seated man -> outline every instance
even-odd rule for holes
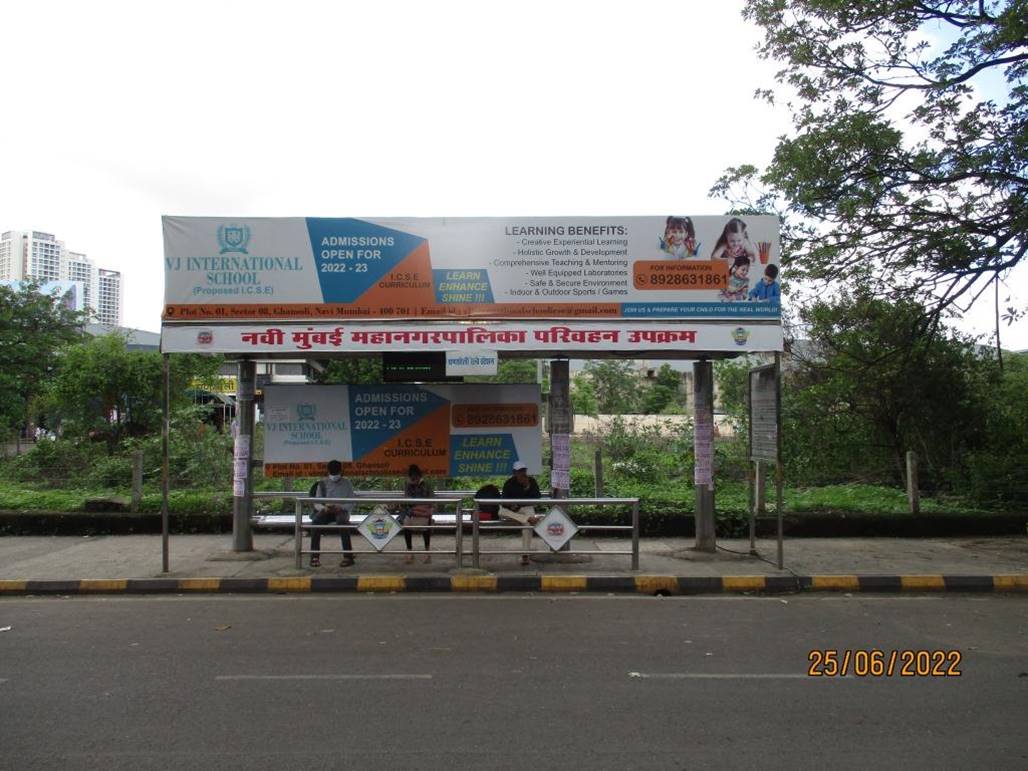
[[[486,484],[478,489],[474,495],[479,515],[479,522],[494,521],[498,519],[499,508],[499,504],[478,504],[476,499],[497,499],[501,497],[501,491],[495,484]]]
[[[318,481],[312,489],[310,497],[325,498],[354,498],[355,494],[352,482],[341,475],[342,465],[338,460],[330,460],[327,465],[327,476]],[[355,504],[315,504],[312,525],[348,524]],[[339,565],[345,567],[353,565],[355,561],[352,552],[352,543],[349,529],[344,528],[340,530],[342,548],[345,553]],[[320,551],[321,530],[315,529],[311,531],[311,550],[310,567],[315,568],[320,566]]]
[[[505,499],[541,499],[541,492],[536,480],[528,474],[526,464],[520,460],[513,464],[513,474],[504,484],[501,497]],[[527,506],[527,511],[521,511],[522,504],[505,504],[500,510],[501,517],[515,521],[523,525],[535,524],[538,520],[533,507]],[[527,551],[531,545],[532,529],[525,527],[522,531],[522,547]],[[526,552],[521,555],[521,565],[529,565],[529,556]]]

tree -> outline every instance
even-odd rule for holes
[[[643,411],[647,414],[660,414],[670,410],[680,409],[682,380],[678,372],[668,363],[664,363],[658,370],[654,381],[645,393]]]
[[[573,376],[570,389],[570,396],[575,414],[596,416],[599,411],[596,393],[592,380],[582,371]]]
[[[795,133],[779,140],[770,166],[761,173],[749,165],[729,169],[713,189],[740,207],[765,211],[784,207],[783,259],[792,277],[865,286],[879,296],[927,301],[934,322],[943,309],[966,307],[1025,257],[1028,235],[1028,0],[749,0],[743,14],[766,32],[761,56],[785,63],[776,80],[790,89]],[[1008,307],[1006,320],[1013,321],[1021,311]],[[764,90],[759,94],[772,103],[776,95]]]
[[[29,408],[40,395],[55,369],[60,348],[81,338],[82,314],[71,311],[55,297],[39,293],[37,283],[26,282],[18,290],[0,285],[0,434],[30,421]]]
[[[159,432],[163,413],[163,367],[161,354],[155,351],[134,351],[127,348],[126,339],[117,333],[95,337],[68,347],[61,352],[48,394],[48,411],[60,417],[64,431],[104,439],[112,453],[124,437]],[[197,356],[172,356],[169,360],[169,392],[172,409],[188,405],[190,386],[197,380],[213,380],[222,358]]]
[[[329,361],[323,371],[314,371],[313,381],[319,384],[381,384],[383,378],[381,357],[373,358],[352,358],[333,360]]]
[[[614,359],[590,360],[585,366],[584,371],[592,381],[596,396],[599,412],[603,414],[615,414],[638,413],[640,405],[640,390],[639,379],[632,361]]]
[[[928,483],[939,483],[950,471],[960,468],[964,454],[985,442],[984,428],[990,393],[997,381],[998,368],[970,341],[955,334],[924,334],[925,307],[908,300],[894,303],[859,293],[833,301],[819,301],[801,312],[808,327],[810,347],[792,352],[783,393],[784,433],[787,462],[800,463],[800,474],[821,471],[829,476],[844,474],[902,481],[906,450],[918,451]]]

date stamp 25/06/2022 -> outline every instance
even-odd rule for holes
[[[901,649],[886,650],[874,649],[815,649],[808,652],[808,677],[933,677],[960,677],[962,673],[959,667],[963,656],[959,650]]]

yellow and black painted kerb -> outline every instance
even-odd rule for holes
[[[413,575],[309,576],[265,578],[163,578],[141,579],[19,580],[0,579],[0,595],[160,594],[227,593],[396,593],[400,592],[465,593],[489,593],[506,592],[647,594],[663,596],[732,593],[858,592],[875,593],[902,592],[1028,592],[1028,574],[995,575],[888,575],[736,576],[710,577],[655,575],[582,576],[578,575]]]

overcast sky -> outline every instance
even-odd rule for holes
[[[755,57],[758,30],[740,19],[741,0],[650,2],[308,2],[84,2],[35,1],[4,4],[0,72],[4,72],[0,229],[41,229],[124,276],[126,326],[159,330],[163,287],[161,214],[244,216],[460,216],[721,214],[727,205],[707,195],[712,184],[729,164],[768,162],[776,137],[790,130],[789,114],[752,98],[755,88],[772,86],[775,66]],[[989,332],[993,307],[983,303],[965,324]],[[1007,347],[1028,348],[1028,323],[1004,332]],[[1028,302],[1028,265],[1013,280],[1021,306]]]

